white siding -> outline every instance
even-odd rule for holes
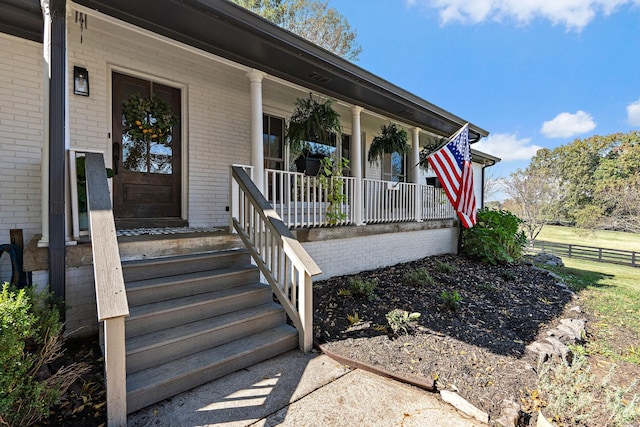
[[[483,183],[482,177],[483,171],[483,166],[477,163],[473,163],[474,183],[474,192],[476,200],[477,208],[479,209],[483,207],[482,205]]]

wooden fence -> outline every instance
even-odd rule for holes
[[[639,253],[634,251],[619,250],[571,244],[558,243],[545,241],[535,240],[533,243],[533,249],[537,251],[543,251],[563,257],[575,258],[601,262],[628,265],[635,267],[640,267]]]

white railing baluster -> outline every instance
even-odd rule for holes
[[[230,212],[237,212],[239,216],[230,218],[234,228],[244,243],[271,288],[299,332],[299,345],[305,352],[312,348],[312,282],[311,277],[321,273],[321,271],[302,246],[293,236],[269,202],[258,189],[243,168],[232,165],[230,179],[237,184],[238,194],[230,193]],[[278,177],[272,175],[273,179],[285,179],[285,174]],[[298,218],[296,210],[294,217]],[[285,203],[284,199],[280,202]]]

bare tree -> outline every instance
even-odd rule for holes
[[[485,169],[484,176],[484,181],[483,196],[485,201],[489,199],[501,190],[502,186],[502,179],[496,175],[495,169],[491,168],[492,169]]]
[[[540,232],[544,224],[555,219],[561,196],[559,181],[548,169],[534,169],[528,168],[524,170],[518,170],[511,174],[510,178],[504,181],[504,190],[510,197],[509,202],[505,201],[505,205],[517,212],[511,212],[523,219],[523,226],[529,240],[534,240]]]

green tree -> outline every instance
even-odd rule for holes
[[[636,232],[640,232],[640,131],[634,131],[627,133],[617,133],[604,136],[597,135],[584,139],[577,139],[570,143],[552,150],[542,149],[538,151],[525,171],[517,171],[507,183],[506,191],[511,197],[510,205],[525,221],[525,226],[533,226],[535,221],[562,220],[573,223],[582,228],[608,228]],[[531,230],[528,237],[533,238]]]
[[[602,213],[597,224],[600,227],[616,229],[632,232],[640,232],[640,133],[637,131],[626,134],[617,134],[611,135],[612,144],[607,151],[594,174],[595,185],[594,192],[594,204],[592,209],[597,209]]]
[[[334,8],[328,8],[328,1],[310,0],[230,0],[235,3],[263,17],[284,29],[288,30],[329,51],[350,61],[357,61],[361,49],[356,39],[357,35],[355,30],[352,30],[346,18]]]

